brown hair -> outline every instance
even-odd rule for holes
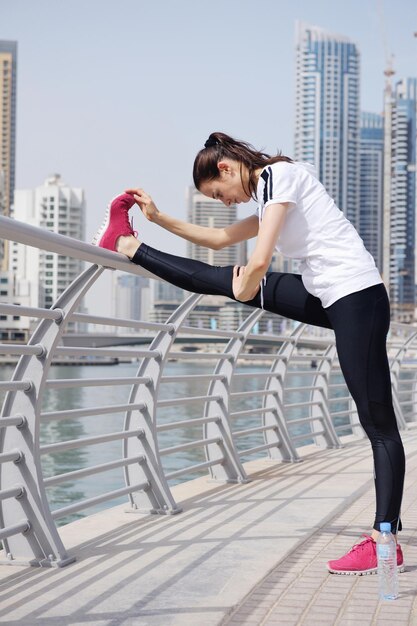
[[[280,161],[293,162],[291,158],[284,156],[279,153],[274,156],[256,150],[251,144],[242,141],[236,140],[226,134],[219,132],[215,132],[210,134],[205,146],[197,155],[194,162],[193,173],[194,184],[198,190],[201,184],[205,181],[213,180],[219,177],[218,162],[225,158],[239,162],[241,166],[243,165],[248,169],[249,175],[248,190],[244,190],[253,198],[256,194],[256,187],[255,170]]]

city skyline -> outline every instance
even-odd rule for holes
[[[150,192],[161,209],[186,219],[185,189],[190,183],[193,158],[212,129],[224,130],[270,152],[280,149],[292,155],[295,112],[295,25],[297,19],[353,40],[359,49],[361,70],[360,110],[379,113],[383,110],[384,69],[389,53],[395,53],[395,81],[416,74],[417,42],[413,37],[417,16],[415,5],[408,0],[401,5],[401,13],[393,2],[355,2],[335,13],[329,0],[311,4],[304,0],[293,4],[261,0],[255,14],[269,16],[262,27],[262,51],[257,48],[257,31],[253,27],[253,5],[245,0],[222,4],[215,0],[210,6],[182,1],[149,6],[143,2],[123,1],[118,10],[112,2],[91,2],[86,6],[77,0],[53,15],[44,0],[33,5],[26,0],[0,1],[1,39],[17,40],[19,48],[18,87],[16,189],[33,188],[53,172],[60,172],[69,184],[85,189],[87,208],[87,242],[101,220],[103,209],[110,198],[128,186],[140,185]],[[147,222],[136,210],[135,225],[144,241],[177,254],[184,254],[186,242]],[[120,55],[114,56],[107,53],[113,30],[123,34]],[[254,211],[251,205],[239,205],[239,217],[244,217]]]
[[[272,153],[280,150],[299,159],[294,133],[299,113],[295,91],[297,71],[296,51],[298,23],[307,24],[311,30],[348,43],[358,60],[359,80],[355,77],[360,96],[354,107],[360,111],[383,112],[384,69],[391,63],[396,72],[393,85],[407,75],[404,66],[416,71],[417,43],[410,28],[408,45],[402,48],[401,62],[391,59],[392,41],[403,43],[404,24],[413,22],[416,11],[408,2],[403,5],[400,20],[391,3],[380,0],[360,4],[355,0],[350,6],[350,13],[336,17],[323,10],[331,5],[327,0],[311,6],[303,0],[290,9],[282,3],[264,0],[258,6],[281,18],[273,30],[269,23],[264,30],[272,34],[262,54],[249,55],[247,49],[239,48],[236,55],[227,45],[222,52],[211,36],[206,46],[201,38],[197,42],[193,28],[187,30],[185,39],[179,38],[175,25],[195,27],[208,34],[212,23],[222,43],[232,41],[227,26],[232,26],[236,16],[230,5],[239,6],[239,27],[234,37],[241,42],[253,27],[249,22],[249,2],[233,2],[222,8],[221,21],[216,16],[217,0],[209,11],[198,4],[190,14],[190,3],[183,0],[176,3],[170,27],[144,3],[125,0],[119,5],[129,16],[141,16],[141,24],[158,25],[159,48],[138,47],[134,36],[124,37],[117,69],[108,53],[102,35],[122,19],[111,2],[100,3],[100,21],[94,21],[94,47],[84,36],[92,19],[91,6],[98,6],[94,0],[83,14],[76,42],[70,34],[76,12],[45,13],[46,3],[42,0],[34,7],[24,0],[12,4],[0,1],[0,16],[8,12],[7,29],[15,19],[15,29],[24,35],[16,38],[19,50],[18,87],[16,189],[32,188],[54,172],[59,172],[70,184],[85,189],[87,207],[86,240],[90,240],[109,198],[132,184],[132,171],[142,163],[143,179],[134,181],[151,193],[160,208],[187,220],[186,190],[190,181],[192,162],[206,135],[214,128],[220,128]],[[143,241],[174,253],[183,254],[186,242],[147,222],[136,209],[135,224]],[[27,54],[33,35],[17,17],[24,8],[26,17],[43,18],[38,34],[48,31],[48,42],[52,45],[55,34],[54,21],[61,17],[59,45],[54,58],[49,48],[41,45],[39,55]],[[248,75],[254,88],[262,82],[261,104],[248,114],[248,99],[244,96]],[[138,81],[122,86],[122,79],[133,68],[143,70]],[[92,299],[105,301],[109,285],[98,287]],[[245,217],[255,209],[250,205],[239,205],[238,217]],[[142,106],[144,88],[155,105],[152,109]],[[28,131],[20,130],[20,121],[32,116],[33,122]],[[210,119],[228,120],[229,126],[208,123]],[[31,185],[23,184],[37,173],[40,178]],[[351,20],[360,7],[362,21]],[[31,98],[21,97],[24,92],[31,86]],[[164,4],[167,19],[173,6]],[[174,80],[166,68],[175,66]],[[343,201],[334,189],[340,207],[344,210]],[[163,97],[174,87],[175,97]],[[144,32],[143,41],[150,41],[150,32]],[[176,133],[182,130],[183,136],[179,142]],[[34,148],[36,160],[28,158]],[[45,173],[45,163],[50,163],[49,173]],[[33,76],[27,73],[29,66],[34,69]],[[101,126],[105,112],[107,124]],[[293,62],[288,63],[288,48]],[[101,89],[90,90],[95,83]],[[406,19],[408,9],[413,19]],[[198,97],[187,98],[190,92]],[[73,9],[81,4],[75,0]],[[37,132],[41,140],[34,141]],[[284,96],[278,89],[283,85]],[[155,157],[162,150],[162,158]]]

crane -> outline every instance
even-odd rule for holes
[[[385,67],[384,71],[385,79],[385,85],[386,91],[391,92],[391,77],[395,74],[394,65],[394,55],[389,51],[388,40],[386,33],[385,25],[384,12],[384,0],[377,0],[377,7],[380,24],[380,27],[385,57]]]

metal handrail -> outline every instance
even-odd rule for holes
[[[135,457],[128,459],[121,459],[93,466],[79,470],[68,472],[44,479],[45,486],[48,487],[86,477],[120,467],[123,467],[131,463],[138,463],[145,462],[145,456],[140,457]]]
[[[0,312],[38,319],[38,324],[27,344],[0,344],[0,353],[20,356],[10,381],[0,381],[0,391],[6,391],[0,422],[0,538],[14,561],[63,566],[75,560],[65,550],[56,525],[57,520],[126,495],[133,510],[165,514],[181,512],[171,493],[170,482],[207,470],[216,481],[243,482],[248,480],[241,459],[263,454],[275,460],[298,461],[297,447],[313,440],[320,447],[340,446],[339,432],[361,436],[362,432],[353,403],[341,376],[333,334],[314,336],[304,324],[279,335],[251,333],[264,312],[247,308],[248,315],[239,327],[231,330],[196,328],[186,324],[202,296],[190,295],[164,324],[78,312],[77,306],[107,268],[142,276],[153,276],[121,255],[0,216],[0,233],[6,239],[87,262],[90,267],[66,289],[51,309],[0,303]],[[417,327],[392,323],[392,338],[389,343],[394,402],[400,428],[407,428],[404,409],[411,406],[407,415],[417,412],[417,373],[406,358],[417,354]],[[148,348],[89,347],[62,345],[68,323],[100,324],[137,331],[150,331]],[[136,376],[53,379],[49,369],[57,357],[119,357],[140,360]],[[50,495],[57,486],[111,470],[124,471],[125,486],[81,500],[51,511]],[[41,459],[68,450],[76,450],[98,444],[110,444],[121,442],[123,453],[114,459],[46,477]],[[93,416],[121,414],[125,415],[123,429],[106,432],[96,428],[93,436],[50,442],[40,441],[41,426],[64,420],[86,420]],[[55,390],[113,386],[126,394],[124,400],[110,405],[44,409],[44,395]],[[197,361],[213,369],[211,373],[195,371],[192,375],[165,373],[166,365],[171,359],[186,362]],[[183,352],[173,349],[176,337],[200,336],[205,352]],[[175,383],[207,384],[207,390],[196,390],[195,395],[178,397]],[[189,439],[167,444],[165,434],[179,429],[190,434]],[[204,412],[184,420],[183,408],[204,403]],[[192,465],[185,461],[187,450],[205,450],[206,461],[192,456]],[[255,349],[260,340],[269,347],[267,354]],[[249,363],[257,367],[255,372],[240,371]],[[181,459],[182,467],[169,465],[176,456]],[[302,394],[298,402],[288,401],[294,393]],[[171,416],[168,422],[161,417],[168,409]],[[238,387],[249,382],[251,389]],[[349,404],[341,411],[340,403]],[[314,358],[315,366],[307,369]]]
[[[137,320],[107,317],[76,313],[72,317],[72,321],[84,323],[105,325],[119,327],[124,327],[135,328],[139,330],[150,330],[154,331],[167,330],[173,331],[174,330],[173,326],[169,326],[161,323],[154,323],[145,321]]]
[[[12,304],[0,303],[0,313],[5,314],[13,315],[17,313],[21,316],[25,316],[37,318],[48,319],[52,319],[56,321],[61,321],[63,316],[63,312],[58,309],[45,309],[33,307],[27,307],[20,305]]]
[[[134,404],[128,403],[121,405],[111,405],[95,407],[91,407],[84,409],[72,409],[41,413],[40,418],[43,421],[54,420],[73,419],[96,415],[111,414],[123,412],[134,409],[140,410],[146,407],[144,403],[138,403]]]

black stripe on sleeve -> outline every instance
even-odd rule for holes
[[[272,168],[270,167],[268,167],[269,175],[270,173],[269,180],[269,200],[271,200],[273,196],[273,175]]]
[[[269,172],[267,170],[263,170],[261,174],[261,178],[265,181],[263,192],[263,201],[265,205],[268,200],[268,180],[270,176]]]

